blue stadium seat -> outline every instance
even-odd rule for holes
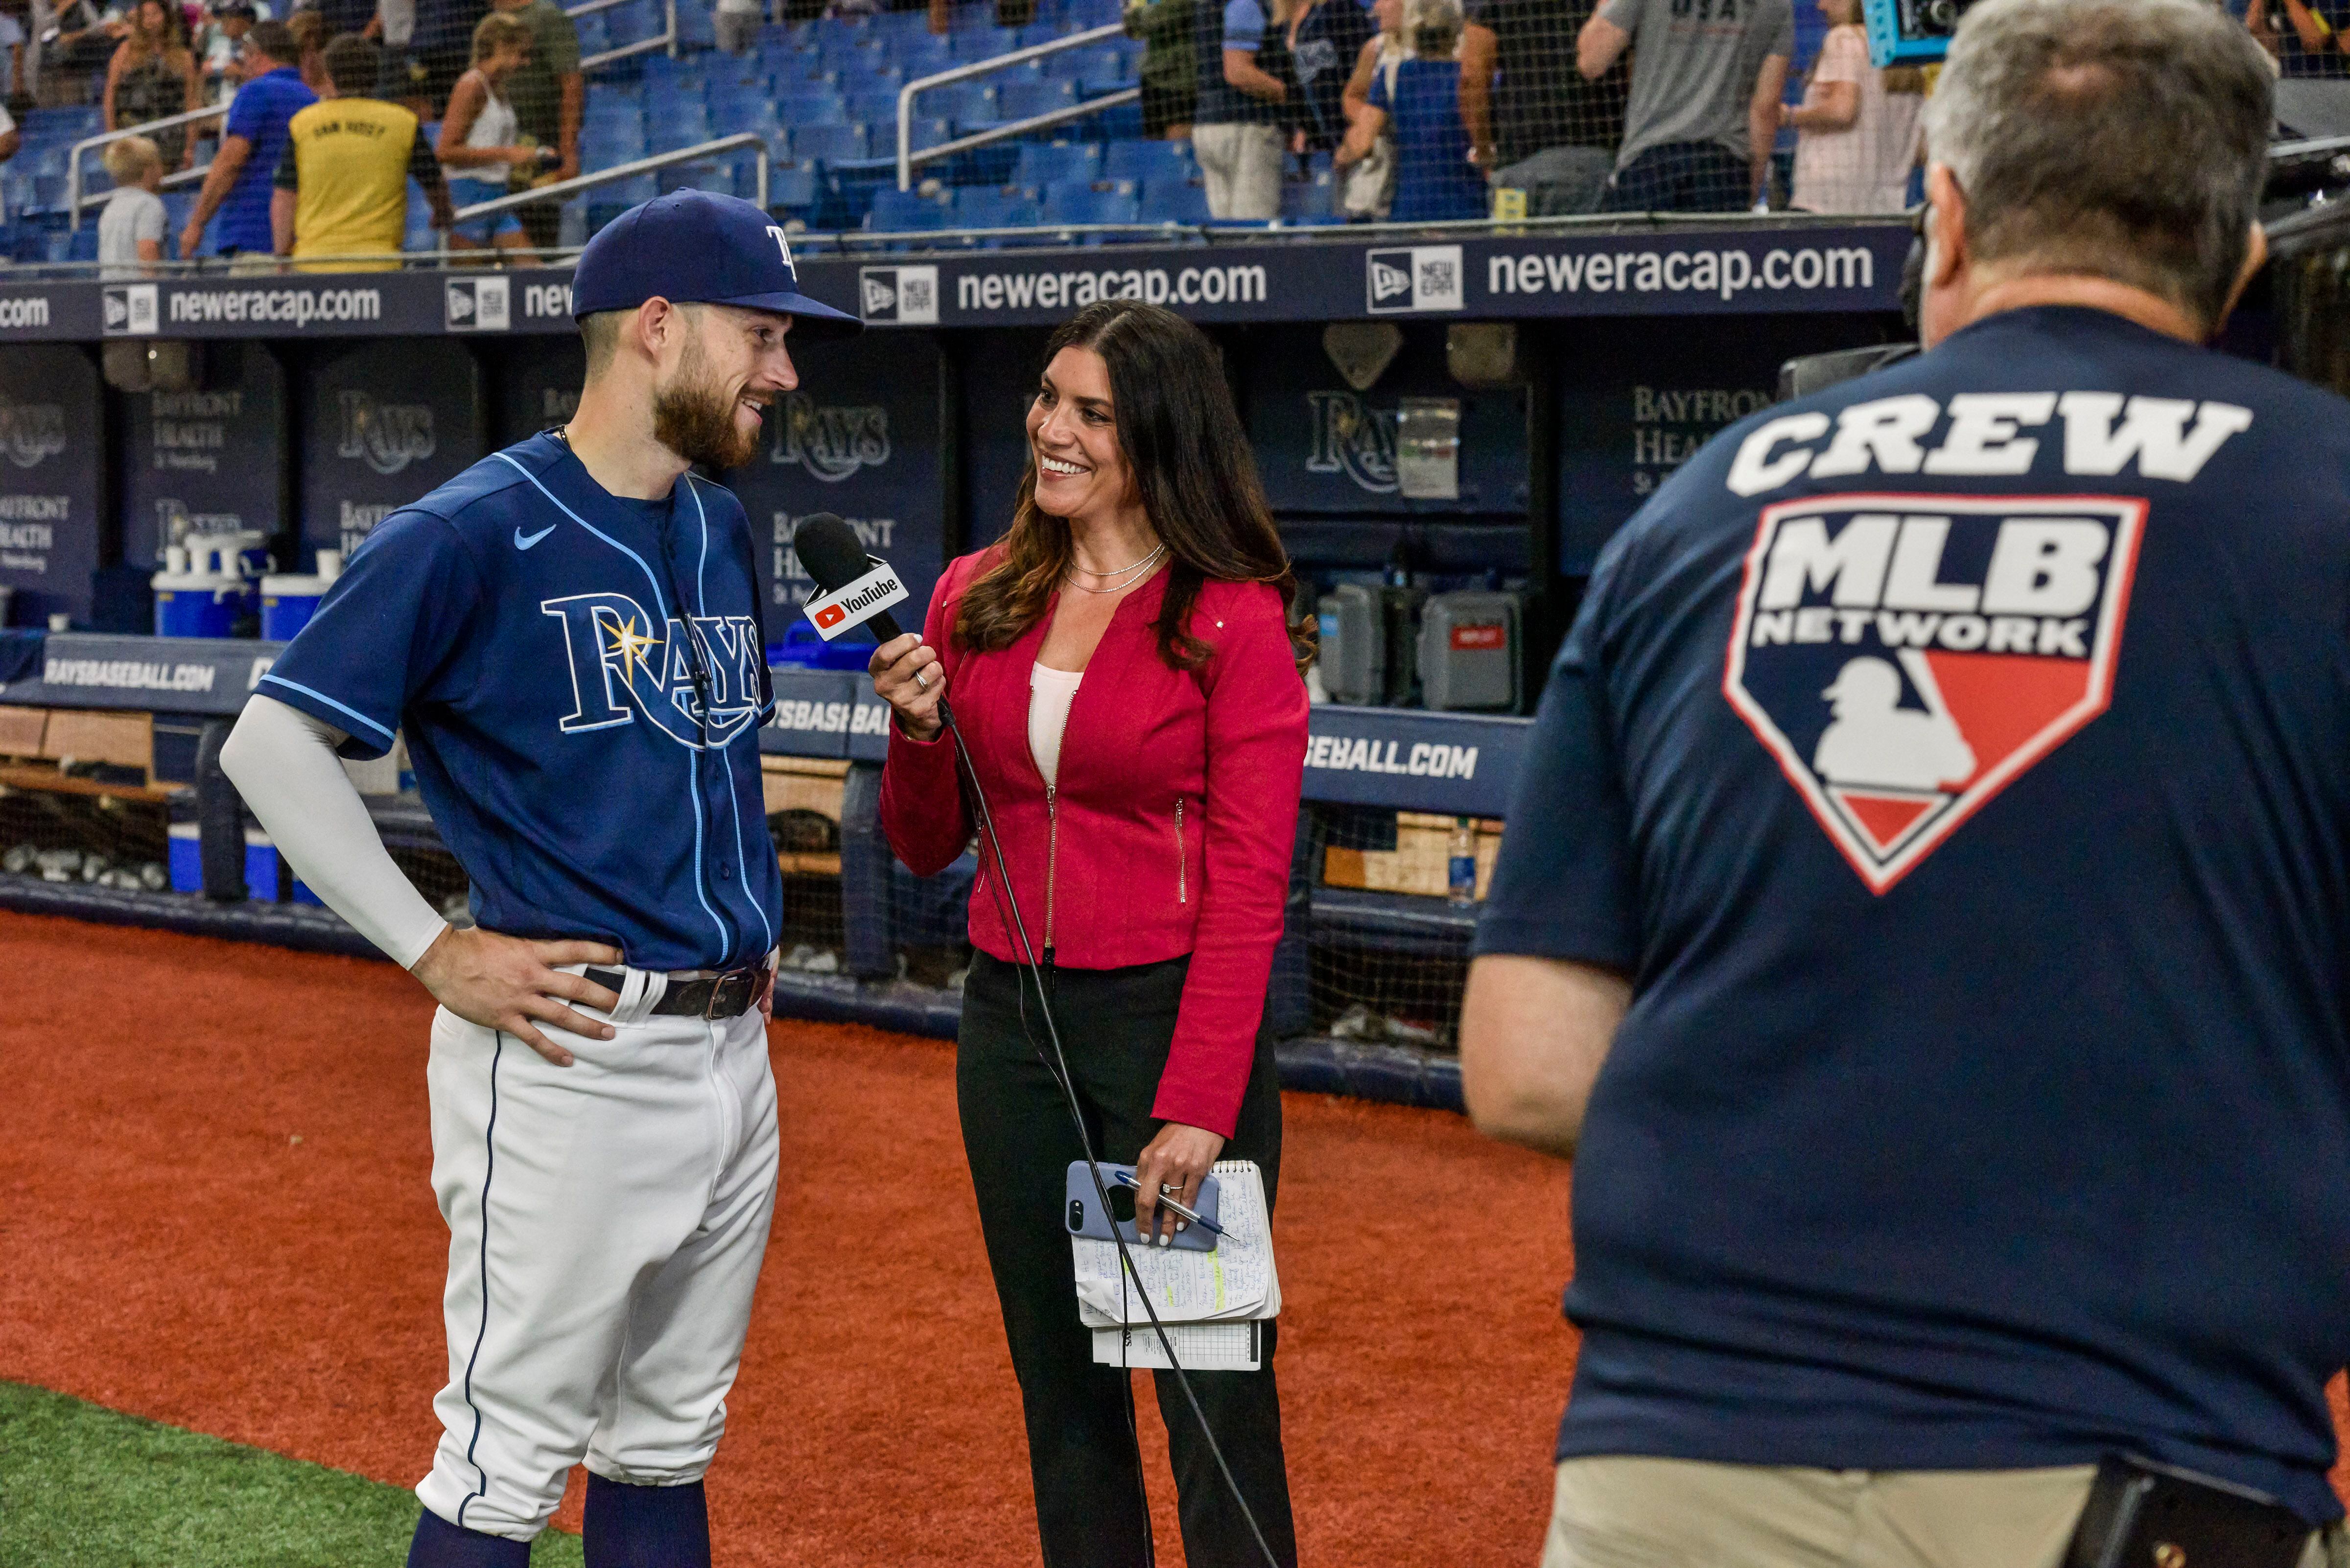
[[[1144,127],[1139,102],[1131,100],[1103,110],[1098,117],[1088,119],[1085,123],[1097,134],[1107,140],[1140,139],[1144,134]]]
[[[706,110],[698,114],[683,112],[657,118],[657,128],[648,135],[650,148],[655,151],[677,151],[712,140],[713,133]]]
[[[94,263],[99,259],[98,229],[95,223],[85,223],[79,230],[71,232],[68,236],[68,248],[64,260],[78,263]]]
[[[909,79],[942,71],[957,63],[952,46],[948,38],[923,33],[912,36],[892,39],[887,45],[887,58],[904,70]]]
[[[1060,22],[1037,20],[1014,30],[1014,47],[1031,47],[1052,42],[1066,35],[1069,29]]]
[[[1142,186],[1141,220],[1149,223],[1202,223],[1209,221],[1210,213],[1203,185],[1180,177],[1148,179]]]
[[[1088,182],[1074,182],[1056,183],[1046,187],[1042,210],[1045,223],[1095,224],[1129,223],[1139,221],[1137,188],[1129,182],[1103,181]]]
[[[1070,57],[1083,61],[1083,68],[1076,78],[1082,91],[1090,96],[1100,96],[1137,85],[1134,65],[1123,51],[1097,49],[1077,52]]]
[[[869,128],[894,127],[899,95],[896,90],[867,90],[851,91],[846,98],[846,118],[848,121],[863,124]],[[917,98],[917,108],[920,107],[923,99]]]
[[[1027,142],[1020,145],[1012,182],[1014,185],[1036,188],[1063,183],[1087,183],[1104,178],[1120,178],[1115,171],[1105,171],[1100,148],[1088,143],[1053,143]]]
[[[997,114],[1003,121],[1015,121],[1074,107],[1080,101],[1076,84],[1068,82],[1032,81],[1013,83],[1001,88],[997,96]]]
[[[1133,140],[1110,141],[1104,151],[1102,177],[1147,183],[1162,181],[1189,181],[1195,171],[1188,142]]]
[[[679,0],[677,18],[679,42],[681,47],[699,49],[715,48],[716,41],[712,13],[707,6],[696,4],[691,0]]]
[[[863,127],[842,124],[794,127],[786,131],[792,162],[804,162],[814,160],[827,163],[859,161],[870,156]]]
[[[1280,215],[1284,223],[1304,226],[1344,221],[1338,203],[1340,185],[1326,166],[1315,178],[1306,181],[1284,181],[1280,191]]]
[[[939,145],[953,139],[955,132],[952,123],[942,117],[918,115],[910,122],[910,145],[915,151]],[[895,125],[887,133],[883,141],[875,145],[875,156],[895,156]]]
[[[782,125],[792,128],[820,125],[846,125],[852,122],[845,99],[838,92],[827,91],[798,91],[778,98],[775,104],[777,119]]]
[[[575,19],[575,27],[579,49],[582,55],[591,55],[604,52],[610,47],[610,39],[603,14],[592,13]]]
[[[1034,190],[1016,183],[1011,186],[992,188],[965,188],[956,192],[954,212],[956,226],[970,228],[1034,227],[1042,222],[1041,211]]]
[[[951,119],[960,128],[986,127],[999,120],[996,89],[983,81],[969,81],[951,84],[917,97],[916,109],[922,113]]]
[[[784,122],[777,105],[771,98],[744,96],[712,99],[709,119],[715,133],[722,136],[748,131],[771,138]]]
[[[892,188],[883,188],[875,192],[864,225],[868,231],[881,233],[941,231],[952,225],[952,215],[946,204],[915,192],[901,192]]]
[[[816,205],[819,198],[819,188],[816,166],[812,164],[779,164],[771,166],[769,202],[771,209],[785,209],[803,215]]]

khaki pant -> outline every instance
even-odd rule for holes
[[[1222,220],[1269,220],[1279,214],[1282,169],[1282,136],[1278,127],[1267,124],[1195,124],[1192,133],[1194,154],[1202,173],[1211,216]]]
[[[2094,1466],[1981,1471],[1858,1471],[1723,1464],[1611,1455],[1561,1462],[1542,1568],[2059,1568],[2094,1478]],[[2312,1537],[2301,1568],[2327,1568],[2330,1532]]]

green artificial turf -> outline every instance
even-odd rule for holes
[[[0,1568],[401,1568],[420,1507],[411,1490],[123,1414],[47,1390],[0,1381]],[[549,1531],[540,1535],[531,1557],[535,1568],[569,1568],[582,1562],[579,1538]]]

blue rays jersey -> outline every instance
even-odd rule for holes
[[[377,526],[257,690],[348,733],[348,756],[380,756],[403,730],[424,804],[473,884],[473,914],[483,927],[521,938],[607,940],[639,969],[679,970],[754,962],[776,943],[782,884],[765,825],[756,734],[772,700],[746,518],[731,491],[685,475],[663,502],[633,501],[607,493],[558,438],[542,433],[487,458]]]
[[[1558,1451],[1851,1469],[1969,1469],[2073,1464],[2130,1449],[2278,1494],[2314,1522],[2338,1516],[2325,1383],[2350,1354],[2350,405],[2299,381],[2085,308],[2039,307],[1991,316],[1913,361],[1734,425],[1681,468],[1606,550],[1546,691],[1478,938],[1479,950],[1575,959],[1633,974],[1634,998],[1596,1084],[1576,1160],[1570,1314],[1585,1333]]]

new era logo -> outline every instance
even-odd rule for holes
[[[447,329],[453,331],[505,331],[511,327],[511,280],[501,277],[452,279],[445,285],[445,317]]]
[[[937,325],[939,317],[938,269],[934,265],[891,267],[868,267],[860,269],[859,306],[865,321],[876,324]]]
[[[1763,509],[1750,553],[1725,667],[1724,696],[1769,751],[1846,861],[1874,892],[1885,893],[2003,789],[2106,708],[2147,503],[2121,497],[1846,494],[1787,503]]]
[[[1377,249],[1366,254],[1367,307],[1374,314],[1399,313],[1409,311],[1459,310],[1464,307],[1462,248],[1456,244]]]
[[[108,335],[149,335],[158,331],[160,317],[157,285],[143,284],[104,288],[101,297],[102,331]]]

